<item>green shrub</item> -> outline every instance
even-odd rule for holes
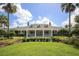
[[[64,41],[64,43],[69,44],[73,44],[74,43],[74,39],[73,41],[72,37],[68,38],[67,37]]]
[[[64,42],[64,43],[73,45],[79,47],[79,37],[78,39],[75,35],[73,38],[73,36],[69,38],[67,38]]]
[[[53,38],[53,42],[61,42],[61,40],[57,38]]]
[[[63,28],[64,29],[60,29],[58,32],[58,35],[63,36],[68,36],[69,32],[68,30]]]
[[[25,38],[24,37],[23,42],[47,42],[51,41],[51,38],[46,38],[39,37],[35,38]]]
[[[14,30],[10,30],[9,33],[6,34],[9,35],[11,37],[15,36],[16,34]]]
[[[79,38],[75,36],[73,38],[74,41],[74,45],[78,47],[79,47]]]
[[[26,38],[24,38],[23,37],[22,42],[26,42]]]
[[[66,40],[64,39],[68,37],[64,36],[54,36],[50,38],[53,40],[51,41],[56,42],[64,42]]]
[[[76,36],[79,36],[79,29],[74,29],[73,31],[72,29],[72,34]]]
[[[6,31],[2,29],[0,29],[0,37],[4,36],[3,37],[6,35]]]

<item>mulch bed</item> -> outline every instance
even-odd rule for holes
[[[23,42],[21,40],[17,40],[12,42],[10,41],[0,41],[0,47],[4,47],[10,45],[18,43],[19,43]]]

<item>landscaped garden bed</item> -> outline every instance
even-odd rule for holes
[[[0,47],[2,47],[14,44],[22,42],[22,38],[20,37],[15,37],[13,38],[9,38],[11,39],[5,38],[0,40]]]

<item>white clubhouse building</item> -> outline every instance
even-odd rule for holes
[[[32,24],[28,26],[24,27],[19,27],[12,29],[16,31],[14,32],[18,32],[19,34],[23,34],[27,37],[47,37],[57,35],[57,31],[61,29],[61,27],[57,27],[51,26],[51,25],[50,21],[49,24]]]

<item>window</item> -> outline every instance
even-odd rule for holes
[[[38,25],[37,28],[40,28],[40,25]]]
[[[30,25],[30,29],[31,28],[34,26]]]
[[[53,30],[53,33],[56,34],[57,32],[57,30]]]
[[[50,33],[48,32],[50,31],[45,31],[46,34]]]
[[[49,26],[47,25],[43,26],[46,28]]]

